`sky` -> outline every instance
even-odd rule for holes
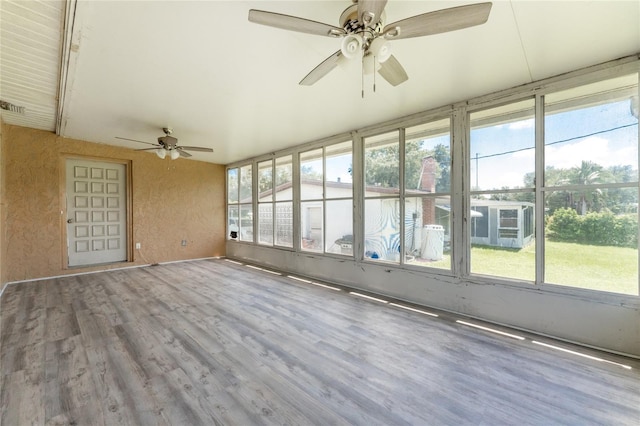
[[[637,170],[637,157],[638,120],[630,114],[629,100],[582,109],[548,115],[545,119],[545,165],[557,168],[569,168],[579,166],[582,161],[592,161],[604,167],[616,165],[630,165]],[[512,123],[499,125],[472,130],[470,150],[471,158],[471,186],[476,187],[476,165],[475,156],[478,152],[478,186],[482,189],[499,189],[505,186],[512,187],[522,186],[524,175],[528,172],[533,172],[535,168],[535,135],[533,118]]]
[[[629,100],[548,115],[545,119],[545,156],[546,166],[566,169],[579,166],[583,160],[594,162],[606,168],[615,165],[631,165],[633,169],[637,169],[637,159],[638,119],[631,115]],[[524,174],[535,170],[535,124],[533,118],[472,130],[470,148],[470,178],[472,187],[476,187],[476,163],[478,167],[478,183],[482,190],[499,189],[505,186],[513,188],[522,186]],[[352,161],[350,156],[343,156],[327,162],[327,179],[334,182],[339,176],[342,182],[351,182],[351,176],[348,171]],[[429,139],[425,141],[425,148],[429,149],[440,143],[448,145],[448,136]],[[478,156],[477,164],[475,158],[476,152]]]

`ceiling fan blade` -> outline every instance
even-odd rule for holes
[[[358,20],[367,27],[372,27],[376,25],[379,21],[388,0],[358,0]]]
[[[180,155],[181,156],[186,158],[191,157],[193,156],[189,153],[180,148],[178,148],[178,151]]]
[[[160,146],[156,144],[143,141],[126,138],[120,137],[114,137],[117,139],[125,140],[130,141],[142,143],[150,145],[158,146]]]
[[[194,151],[205,152],[214,152],[214,150],[210,148],[201,147],[189,146],[179,146],[178,149]]]
[[[135,151],[146,151],[155,150],[159,148],[161,148],[161,146],[157,145],[159,146],[157,146],[153,148],[136,149]]]
[[[342,28],[319,22],[298,17],[271,12],[251,9],[248,16],[249,21],[255,23],[293,31],[331,37],[341,37],[346,35],[346,31]]]
[[[392,54],[388,60],[382,63],[381,68],[377,71],[383,78],[393,86],[397,86],[407,80],[408,80],[408,76],[402,66]]]
[[[299,82],[299,85],[311,86],[331,71],[343,60],[346,60],[340,49],[330,56],[317,66]]]
[[[386,25],[383,32],[385,38],[391,40],[432,35],[461,29],[482,24],[484,24],[488,19],[492,4],[491,2],[481,3],[449,8],[414,16]]]

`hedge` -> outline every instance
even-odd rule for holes
[[[609,212],[590,212],[580,217],[574,209],[563,208],[555,211],[553,215],[547,220],[547,237],[551,240],[572,242],[597,245],[632,247],[637,247],[638,239],[638,223],[636,215],[615,215]]]

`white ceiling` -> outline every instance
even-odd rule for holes
[[[2,111],[2,118],[5,122],[38,129],[55,130],[60,63],[61,27],[63,21],[64,1],[26,1],[0,0],[0,100],[25,109],[24,113]]]
[[[181,144],[213,147],[215,153],[194,153],[195,159],[224,164],[359,128],[640,52],[640,1],[495,1],[487,24],[450,33],[392,42],[393,55],[403,64],[410,80],[394,88],[378,76],[374,93],[372,76],[365,76],[365,96],[362,100],[360,66],[354,61],[345,69],[338,68],[311,87],[297,85],[312,68],[340,48],[339,39],[297,33],[249,23],[246,14],[253,8],[294,15],[334,25],[350,1],[80,1],[76,5],[60,132],[65,137],[142,149],[145,145],[118,140],[115,136],[154,142],[164,126],[172,127]],[[471,1],[389,1],[386,7],[387,23],[417,14],[475,2]],[[3,59],[1,71],[5,73],[4,51],[7,43],[4,33],[7,20],[15,19],[3,13]],[[4,122],[17,122],[15,113],[3,113]],[[3,85],[0,98],[7,96]],[[2,0],[12,3],[29,3],[13,0]]]

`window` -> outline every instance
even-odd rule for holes
[[[450,145],[450,119],[443,119],[405,129],[404,160],[404,249],[404,263],[417,266],[450,269],[451,216],[450,185],[451,162]]]
[[[293,247],[293,193],[292,180],[293,172],[291,155],[280,157],[275,160],[275,199],[273,209],[275,216],[274,220],[275,228],[274,244],[278,246],[289,247]]]
[[[450,187],[451,156],[450,151],[450,119],[448,118],[405,128],[403,132],[395,131],[367,138],[364,143],[365,187],[365,232],[364,257],[369,260],[407,264],[411,266],[450,269],[451,214]],[[403,178],[400,174],[402,160]]]
[[[625,294],[638,295],[638,217],[637,213],[638,199],[638,74],[633,74],[545,95],[545,143],[544,147],[545,175],[545,282],[555,284]]]
[[[487,206],[475,206],[471,205],[471,235],[472,239],[488,238],[488,218],[489,210]]]
[[[227,233],[228,239],[242,241],[253,242],[253,198],[252,165],[248,165],[238,168],[227,169],[227,197],[228,201],[227,214]]]
[[[470,267],[471,273],[531,281],[535,282],[535,236],[534,232],[535,192],[535,99],[529,99],[470,113],[471,133],[469,156],[470,204],[469,210],[471,250]],[[528,227],[525,228],[524,213],[528,216]]]
[[[300,226],[301,249],[307,251],[323,252],[324,248],[323,240],[324,236],[323,227],[323,204],[324,194],[323,149],[321,148],[300,154],[300,191],[301,203],[300,207],[301,211]]]
[[[258,162],[258,238],[257,243],[265,245],[273,245],[274,237],[273,194],[273,160]]]
[[[325,149],[325,250],[328,253],[353,256],[353,187],[352,178],[353,156],[352,141],[328,145]]]
[[[499,223],[500,228],[509,228],[518,229],[518,210],[514,209],[501,209],[500,212],[500,225]]]
[[[351,175],[352,159],[352,141],[348,141],[300,153],[300,226],[301,250],[305,251],[324,252],[341,255],[352,255],[353,238],[352,233],[353,192]]]
[[[628,67],[607,70],[607,79],[593,83],[590,73],[577,76],[584,84],[548,93],[559,81],[525,90],[521,98],[506,103],[503,97],[488,105],[485,98],[455,108],[452,117],[433,119],[417,124],[415,115],[409,118],[411,125],[395,122],[377,134],[363,133],[361,151],[354,153],[352,140],[315,143],[296,150],[289,154],[227,169],[227,226],[229,239],[266,246],[293,248],[302,252],[354,257],[354,246],[365,261],[416,268],[452,269],[452,241],[464,241],[468,246],[459,248],[456,270],[463,278],[468,272],[475,281],[484,278],[525,281],[517,285],[563,286],[626,295],[640,296],[638,269],[638,208],[639,198],[638,157],[638,68]],[[452,169],[453,128],[462,130],[454,139],[466,157],[456,170]],[[353,231],[354,214],[360,218],[363,234]],[[362,179],[353,186],[354,162]],[[458,205],[466,205],[466,212],[453,212]],[[630,69],[629,75],[616,76],[621,69]],[[354,189],[363,199],[354,201]],[[508,100],[518,96],[511,89]],[[460,231],[462,235],[456,240],[453,234]]]
[[[400,155],[399,132],[396,131],[364,139],[364,163],[365,191],[364,214],[365,239],[364,244],[364,255],[366,259],[399,263],[400,259]]]
[[[507,238],[516,239],[519,237],[518,216],[518,210],[514,209],[499,209],[499,238],[503,239]]]

